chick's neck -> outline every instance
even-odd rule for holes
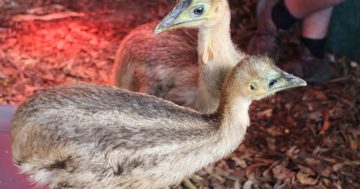
[[[219,126],[217,132],[217,136],[219,137],[220,141],[219,145],[228,146],[224,150],[223,155],[230,153],[237,148],[244,138],[247,128],[250,124],[249,110],[252,100],[242,93],[242,86],[238,84],[233,71],[224,83],[221,93],[220,103],[218,108],[215,114],[218,118],[219,122]]]
[[[217,64],[234,66],[243,56],[244,58],[244,53],[237,50],[236,45],[232,42],[231,38],[230,27],[230,22],[231,18],[230,9],[227,1],[223,0],[221,4],[222,12],[221,16],[218,18],[210,18],[210,20],[216,20],[215,23],[211,23],[211,25],[206,25],[200,28],[199,27],[198,40],[198,50],[200,62],[206,65],[212,63]]]
[[[251,100],[245,97],[239,96],[235,96],[232,94],[225,94],[227,95],[222,95],[222,99],[220,100],[220,104],[216,113],[212,114],[213,120],[216,120],[217,124],[216,129],[212,132],[207,135],[211,136],[205,146],[212,146],[205,148],[210,151],[206,153],[211,154],[214,162],[226,156],[238,148],[245,136],[247,128],[250,124],[250,120],[248,111],[251,104]]]
[[[203,112],[211,112],[215,110],[219,102],[221,87],[226,76],[239,60],[246,56],[244,53],[238,50],[231,40],[230,27],[230,10],[227,1],[223,1],[223,13],[221,18],[213,25],[205,27],[205,26],[199,29],[198,38],[198,53],[200,70],[198,95],[199,95],[199,103]]]

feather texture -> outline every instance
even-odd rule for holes
[[[177,104],[193,108],[202,112],[209,113],[215,111],[219,104],[220,93],[222,85],[226,76],[236,64],[240,60],[245,57],[244,53],[237,49],[236,45],[233,44],[230,34],[230,9],[227,0],[212,0],[201,2],[210,4],[211,8],[211,17],[205,18],[195,23],[189,21],[181,25],[174,24],[178,29],[165,32],[158,35],[153,34],[157,22],[146,24],[135,29],[123,40],[117,52],[114,67],[114,84],[119,87],[143,93],[154,95],[174,102]],[[187,6],[186,9],[182,8],[179,11],[176,6],[169,16],[184,12],[192,6]],[[197,28],[198,32],[192,29],[181,29],[181,27],[188,28],[188,27]],[[162,23],[169,24],[166,17]],[[196,0],[192,4],[199,3]]]
[[[37,183],[47,185],[51,188],[68,188],[81,189],[85,188],[122,189],[128,188],[147,189],[159,188],[178,183],[186,176],[191,174],[203,167],[226,156],[237,148],[245,136],[246,130],[250,123],[248,109],[253,99],[259,99],[284,89],[301,85],[303,81],[281,71],[266,58],[252,57],[242,60],[228,76],[222,90],[220,105],[217,111],[211,114],[203,114],[189,108],[182,107],[166,100],[149,95],[123,90],[116,87],[99,86],[88,84],[74,84],[55,87],[42,90],[31,97],[19,107],[12,121],[12,128],[11,132],[13,157],[16,164]],[[253,90],[248,86],[256,84],[258,90]],[[272,84],[268,84],[275,79],[279,80]]]

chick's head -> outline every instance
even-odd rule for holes
[[[276,92],[291,88],[302,86],[306,86],[308,84],[300,78],[286,72],[282,70],[275,65],[271,59],[265,56],[248,56],[239,62],[233,69],[228,78],[226,89],[233,91],[234,95],[240,95],[249,99],[250,100],[259,100],[268,96],[275,94]]]
[[[191,28],[210,27],[218,23],[228,8],[227,0],[178,0],[174,8],[158,25],[155,30],[156,35],[157,34],[167,30],[170,30],[178,28]]]

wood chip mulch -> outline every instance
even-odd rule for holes
[[[255,103],[250,107],[252,124],[243,143],[231,156],[207,167],[194,174],[190,179],[197,188],[221,189],[225,188],[244,189],[330,188],[339,189],[351,189],[360,188],[360,94],[360,65],[343,57],[329,53],[328,59],[342,68],[342,76],[321,85],[313,85],[283,92],[272,97]],[[82,81],[108,85],[114,59],[114,55],[120,41],[135,26],[157,19],[161,19],[174,5],[174,1],[161,0],[155,1],[130,1],[120,0],[102,3],[94,0],[69,1],[43,0],[27,1],[23,0],[0,0],[0,104],[19,104],[26,98],[42,88],[69,82]],[[255,0],[231,0],[232,16],[232,32],[234,41],[243,49],[256,26],[255,10],[256,6]],[[298,44],[296,36],[291,36],[283,43],[290,49]],[[180,184],[171,188],[190,188]],[[291,56],[292,50],[284,56]]]

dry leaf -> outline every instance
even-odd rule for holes
[[[303,166],[299,165],[298,166],[302,172],[310,176],[315,176],[316,174],[314,170],[308,167]]]
[[[326,100],[327,98],[324,92],[323,91],[313,90],[312,92],[314,96],[317,100]]]
[[[295,175],[295,173],[291,171],[282,165],[278,165],[276,166],[272,169],[273,176],[277,179],[282,180],[288,179],[286,178],[294,177]]]
[[[324,119],[320,133],[321,134],[325,134],[328,130],[330,128],[329,117],[329,112],[325,112],[327,113],[324,113],[324,118],[322,119]]]
[[[350,135],[349,134],[348,140],[349,138],[349,142],[350,148],[351,150],[356,151],[358,148],[359,144],[358,137]]]
[[[297,173],[296,176],[297,180],[302,184],[307,185],[313,185],[317,184],[318,180],[319,179],[315,179],[311,177],[305,173],[301,171]]]
[[[266,109],[268,110],[264,110],[262,111],[257,113],[257,114],[259,118],[263,117],[268,118],[272,116],[273,109]]]

